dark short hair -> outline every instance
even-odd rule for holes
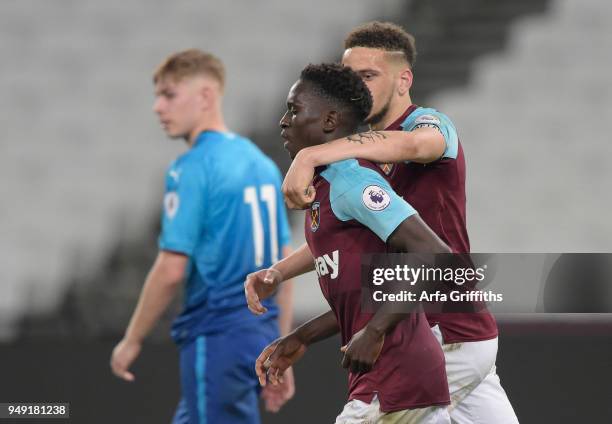
[[[416,57],[416,47],[414,37],[398,25],[388,22],[373,21],[357,27],[350,32],[347,36],[344,43],[345,49],[356,47],[363,47],[380,49],[391,52],[402,52],[408,64],[413,67]]]
[[[311,83],[319,94],[346,110],[350,111],[353,115],[356,124],[363,122],[370,112],[372,105],[372,98],[369,90],[366,85],[358,74],[349,68],[339,64],[327,63],[316,65],[310,64],[302,70],[300,78],[302,81]]]

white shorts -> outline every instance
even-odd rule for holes
[[[444,351],[451,404],[448,408],[452,424],[518,424],[518,420],[497,375],[495,366],[498,344],[498,338],[482,341],[444,344],[442,336],[438,326],[433,326],[432,331]]]
[[[446,407],[440,406],[405,410],[388,413],[381,412],[378,398],[375,396],[371,403],[369,404],[359,400],[352,400],[347,403],[341,413],[336,419],[335,424],[450,424],[450,418]]]

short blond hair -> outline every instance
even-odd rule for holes
[[[158,66],[153,75],[153,82],[156,83],[165,78],[169,78],[175,81],[179,81],[187,77],[191,77],[201,75],[209,76],[218,81],[223,90],[225,82],[225,68],[221,60],[209,53],[196,49],[189,49],[172,54],[168,57]]]

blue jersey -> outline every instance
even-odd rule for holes
[[[184,254],[190,257],[186,281],[184,310],[174,323],[173,336],[177,342],[193,339],[197,335],[216,332],[232,326],[243,326],[262,320],[276,318],[279,312],[272,299],[266,302],[270,313],[258,318],[248,311],[244,295],[243,282],[249,273],[270,266],[281,257],[282,247],[290,243],[290,232],[280,188],[281,176],[276,165],[249,140],[232,133],[205,131],[196,139],[193,147],[171,164],[167,172],[161,235],[159,241],[160,249]]]

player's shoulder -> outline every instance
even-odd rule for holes
[[[193,163],[205,162],[216,163],[223,163],[228,161],[249,160],[254,157],[264,156],[260,149],[249,139],[237,133],[231,132],[211,132],[206,135],[206,139],[199,143],[184,154],[182,159],[186,162]]]
[[[354,159],[348,159],[342,161],[331,163],[325,170],[321,172],[321,176],[328,181],[330,188],[330,197],[336,198],[341,196],[358,186],[371,183],[384,183],[385,181],[381,174],[376,169],[376,165],[372,162]]]
[[[203,161],[203,155],[201,149],[192,148],[178,156],[170,165],[170,169],[179,169],[193,171],[202,167]]]
[[[340,161],[334,162],[330,164],[321,172],[321,176],[332,186],[342,186],[347,184],[350,180],[353,177],[361,172],[360,165],[356,159],[347,159]]]
[[[430,126],[445,127],[451,127],[454,131],[455,127],[451,119],[445,114],[433,108],[425,107],[417,107],[411,114],[407,116],[401,126],[405,130],[412,130],[417,128]]]
[[[431,108],[418,107],[409,115],[400,126],[406,131],[412,131],[421,128],[433,128],[439,131],[443,136],[446,144],[446,148],[443,154],[443,158],[456,159],[459,151],[459,143],[458,134],[455,126],[448,116],[435,109]]]
[[[265,153],[256,143],[247,137],[241,136],[239,141],[243,143],[242,152],[245,154],[244,159],[249,161],[253,167],[253,168],[265,173],[265,175],[271,175],[278,179],[281,179],[281,173],[277,165],[272,158]]]
[[[259,159],[263,162],[272,161],[259,147],[254,141],[247,137],[236,133],[230,132],[224,134],[224,141],[227,143],[224,147],[224,151],[235,159],[238,159],[235,155],[239,153],[245,158],[254,158]]]
[[[201,149],[199,145],[196,145],[178,156],[175,160],[173,160],[167,168],[166,176],[176,182],[187,179],[194,180],[192,179],[202,180],[205,178],[206,172],[206,159],[204,149]]]
[[[189,155],[183,154],[170,163],[170,164],[167,168],[165,179],[166,179],[166,186],[168,190],[175,190],[180,186],[185,185],[185,187],[203,184],[206,179],[205,176],[206,174],[201,166],[192,159]]]
[[[249,138],[235,133],[229,133],[226,143],[222,152],[219,152],[219,156],[223,155],[223,162],[248,167],[253,173],[258,175],[265,180],[272,182],[279,185],[282,180],[281,173],[276,163],[253,141]]]

